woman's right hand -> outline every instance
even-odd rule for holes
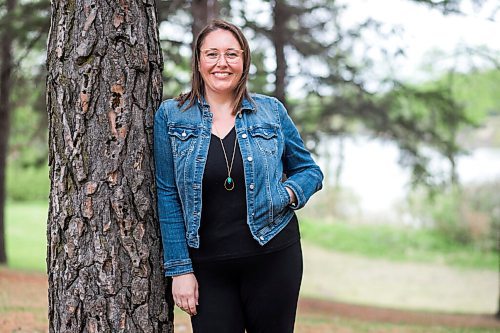
[[[196,305],[198,305],[198,284],[196,278],[193,273],[189,273],[181,275],[174,276],[172,282],[172,291],[173,297],[175,304],[183,310],[192,316],[197,314]]]

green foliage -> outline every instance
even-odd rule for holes
[[[449,243],[476,249],[476,251],[492,252],[499,251],[500,229],[500,209],[498,205],[500,201],[500,180],[488,183],[459,186],[451,186],[439,192],[431,193],[427,190],[415,191],[410,197],[409,203],[412,214],[421,220],[425,225],[434,229],[444,239]]]
[[[27,106],[22,106],[15,109],[13,115],[11,123],[11,130],[9,138],[9,161],[17,167],[25,168],[28,167],[34,167],[38,168],[47,164],[48,149],[47,146],[47,133],[46,120],[46,115]]]
[[[469,244],[464,245],[460,243],[454,242],[444,235],[431,229],[424,228],[418,229],[376,224],[377,225],[345,223],[336,221],[312,220],[302,216],[300,220],[301,234],[304,239],[328,249],[344,252],[354,253],[369,257],[389,259],[399,261],[437,262],[462,267],[497,269],[498,261],[496,252],[492,250],[487,251],[481,250],[474,246]]]
[[[191,78],[191,65],[190,58],[182,55],[181,48],[187,49],[187,47],[172,40],[161,41],[164,61],[163,80],[164,83],[163,88],[163,99],[177,97],[180,93],[185,92],[189,89],[189,85]]]
[[[462,215],[460,212],[460,193],[456,190],[452,189],[452,190],[439,193],[434,196],[426,205],[429,213],[432,220],[433,226],[438,232],[453,241],[462,244],[470,244],[472,240],[467,228],[466,222],[461,219]]]
[[[397,86],[382,98],[383,104],[387,105],[388,116],[386,129],[383,130],[386,135],[396,141],[402,152],[400,161],[402,165],[412,167],[412,181],[414,185],[421,184],[432,187],[452,183],[456,180],[455,170],[451,167],[449,172],[442,170],[432,172],[429,166],[433,154],[438,154],[448,160],[449,165],[454,165],[456,156],[463,151],[457,143],[457,136],[460,130],[473,124],[472,120],[468,118],[462,106],[454,99],[448,86],[437,84],[418,87],[402,84]]]
[[[437,79],[429,82],[423,83],[420,87],[428,89],[434,86],[448,87],[451,95],[456,102],[463,108],[466,115],[476,125],[480,125],[490,116],[500,115],[500,100],[498,97],[500,94],[500,87],[497,82],[500,82],[500,68],[489,68],[485,66],[484,68],[474,69],[468,72],[458,72],[451,70],[450,72],[441,74]],[[435,50],[430,56],[432,63],[428,65],[425,69],[431,75],[439,74],[439,70],[434,68],[434,63],[443,58],[447,59],[450,55],[443,54]],[[488,52],[494,53],[492,50]]]
[[[47,120],[44,109],[35,108],[43,93],[42,89],[38,89],[29,83],[24,86],[16,88],[13,98],[15,109],[12,115],[9,139],[9,151],[6,175],[6,192],[8,200],[21,201],[47,200],[49,191],[49,182],[47,160],[48,153],[47,140]],[[32,90],[28,89],[31,85]]]
[[[50,1],[46,0],[31,0],[29,1],[17,1],[14,8],[13,12],[10,12],[8,16],[2,17],[2,16],[7,13],[2,10],[5,1],[0,1],[0,31],[7,27],[13,32],[15,41],[24,52],[34,47],[39,49],[43,49],[46,46],[45,43],[50,25]]]
[[[14,164],[9,164],[7,170],[6,185],[7,199],[11,201],[22,202],[32,201],[47,200],[50,187],[48,166],[40,167],[34,167],[30,166],[26,167],[20,167]]]
[[[250,73],[249,78],[248,87],[250,91],[255,93],[272,94],[272,85],[268,81],[268,74],[265,69],[265,47],[261,45],[252,51],[252,65],[250,69]]]
[[[477,125],[485,120],[487,116],[500,115],[500,69],[490,69],[488,70],[479,70],[468,73],[457,73],[452,78],[446,77],[443,80],[447,79],[451,85],[452,92],[458,102],[462,104],[468,117],[474,120]]]
[[[465,195],[463,201],[467,204],[469,213],[469,219],[472,224],[472,236],[474,240],[479,240],[481,246],[485,248],[500,251],[500,190],[500,180],[488,183],[472,185],[467,186],[464,191]]]
[[[46,223],[48,202],[43,201],[38,202],[22,203],[9,203],[6,207],[6,217],[5,221],[6,225],[6,242],[8,262],[8,266],[13,268],[27,270],[46,272],[46,266],[45,260],[46,254]]]

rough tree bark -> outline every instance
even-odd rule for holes
[[[47,257],[49,288],[49,332],[173,332],[173,309],[171,300],[166,299],[167,282],[163,275],[161,252],[161,239],[157,223],[152,154],[153,114],[161,99],[162,88],[161,75],[162,65],[154,0],[122,0],[114,2],[91,0],[52,0],[52,17],[47,56],[47,105],[49,121],[49,158],[51,185],[47,236],[48,240]]]
[[[5,233],[4,216],[6,192],[5,183],[6,163],[7,159],[9,131],[10,127],[10,111],[11,107],[10,103],[12,67],[12,49],[13,35],[9,18],[16,5],[16,0],[6,0],[5,5],[6,9],[5,18],[7,18],[7,22],[1,34],[0,44],[1,48],[0,63],[0,264],[5,264],[7,260],[5,241]]]

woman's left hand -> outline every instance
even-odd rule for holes
[[[193,316],[197,314],[196,306],[198,305],[198,298],[199,296],[197,279],[193,273],[181,274],[183,275],[174,276],[172,280],[172,291],[173,299],[176,305],[184,311],[190,315]]]
[[[285,188],[288,193],[290,197],[290,201],[289,204],[293,204],[296,203],[296,197],[294,193],[289,187],[285,186]]]

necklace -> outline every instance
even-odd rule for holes
[[[235,185],[234,181],[231,177],[231,173],[233,165],[235,154],[237,139],[237,135],[235,135],[235,138],[233,151],[230,165],[228,159],[223,142],[222,138],[220,137],[219,132],[215,124],[214,123],[214,127],[218,138],[219,138],[223,151],[226,163],[228,173],[228,177],[226,178],[224,182],[224,186],[227,191],[229,191],[233,190]]]

